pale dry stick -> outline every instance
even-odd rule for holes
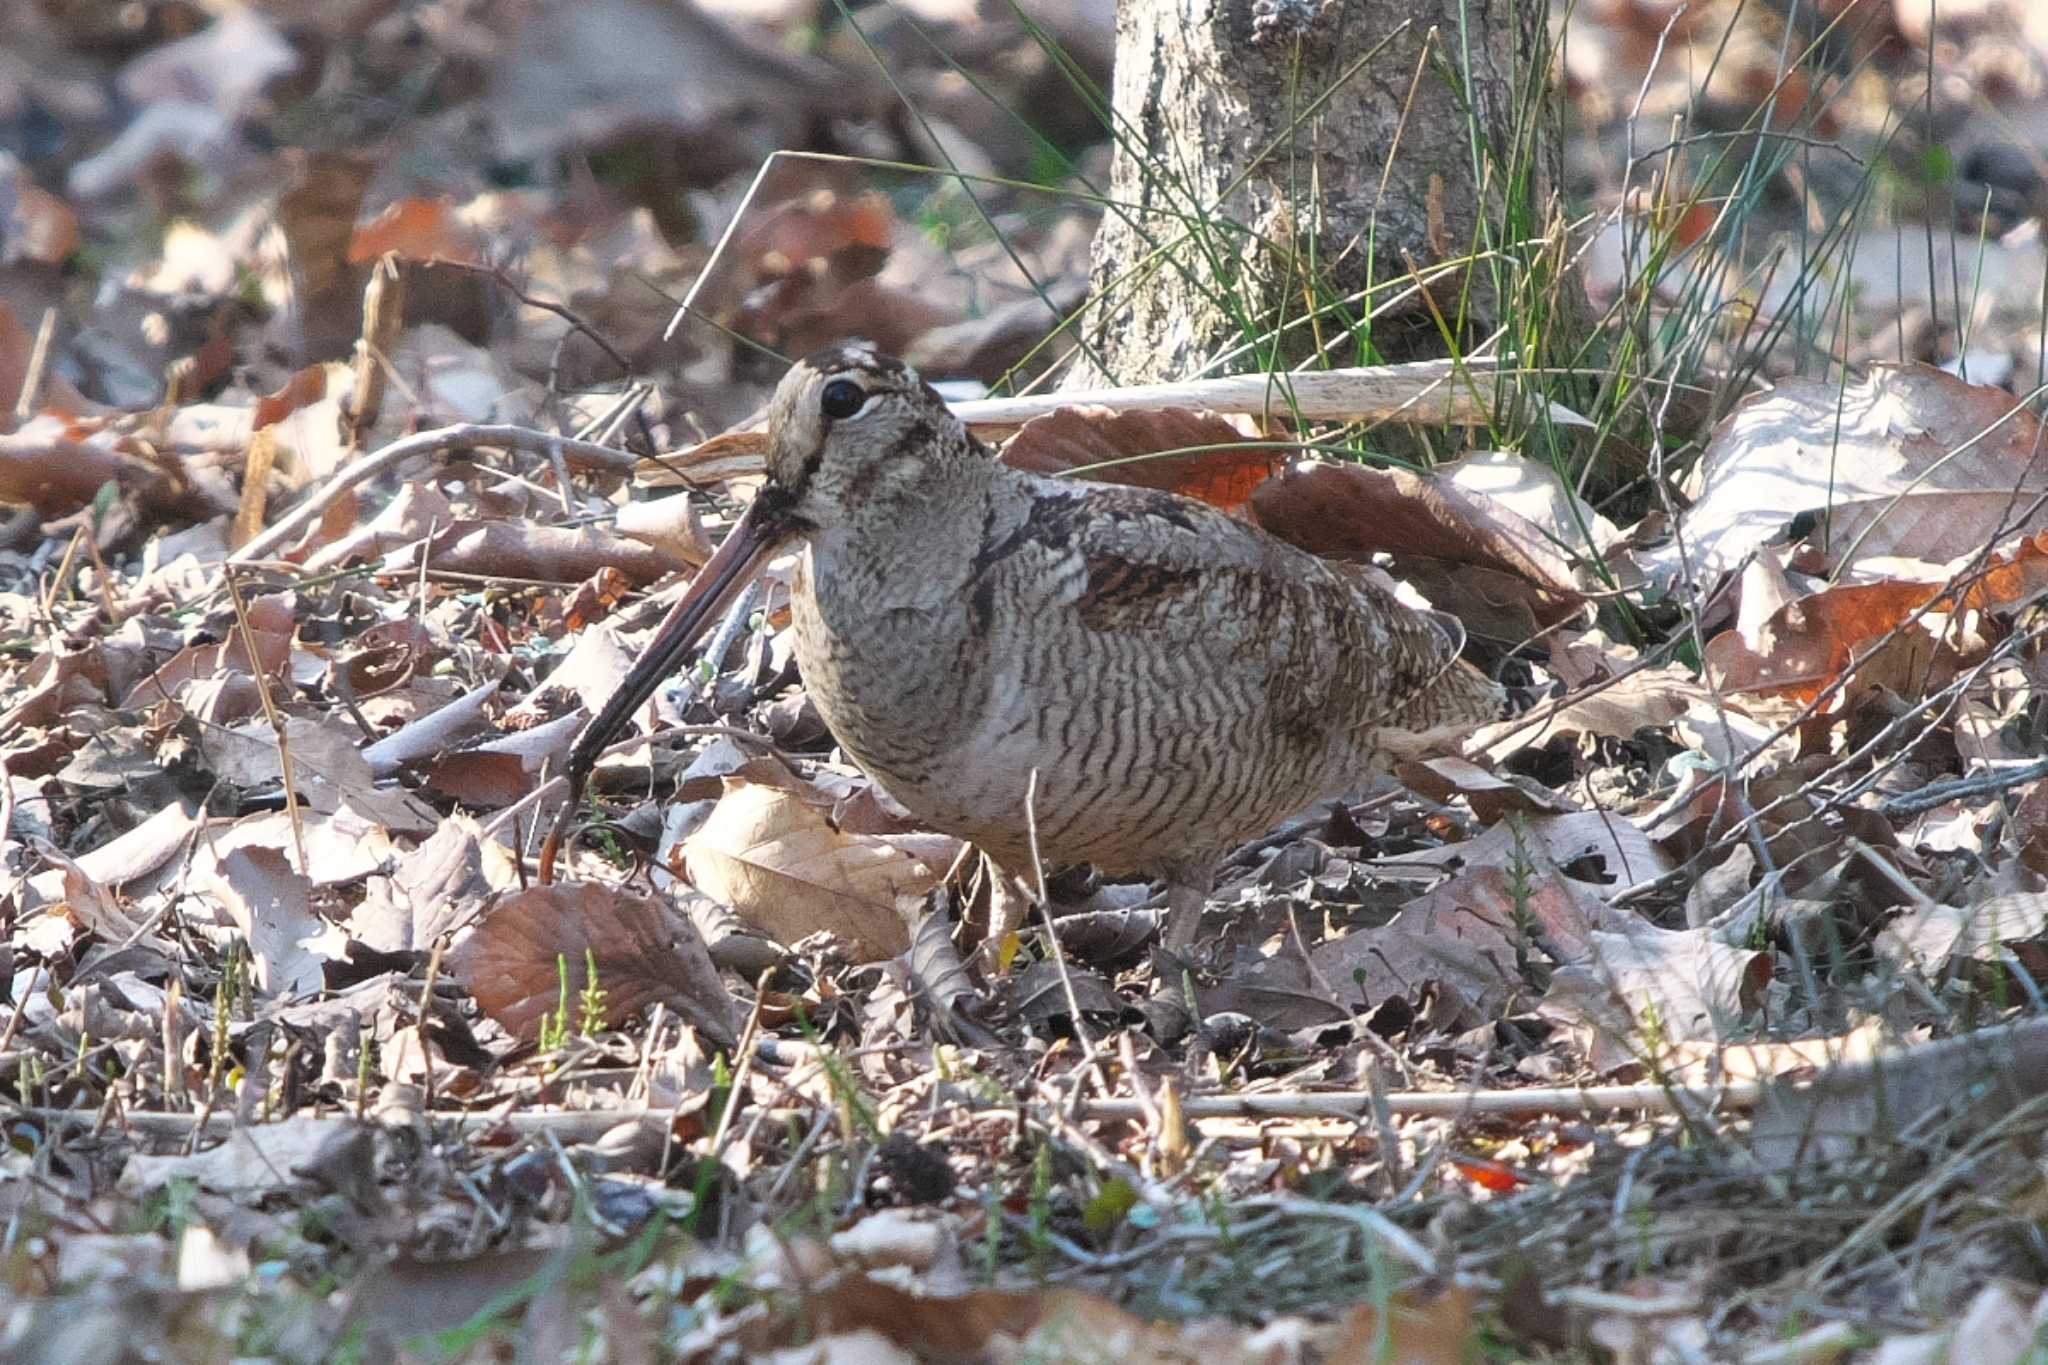
[[[620,429],[652,392],[652,386],[644,382],[637,382],[624,389],[612,405],[586,422],[572,433],[574,439],[595,442],[608,448]]]
[[[1501,372],[1504,363],[1495,358],[1471,358],[1463,361],[1431,360],[1392,365],[1362,366],[1289,374],[1293,414],[1312,421],[1395,420],[1430,424],[1484,426],[1492,419],[1488,405],[1478,402],[1473,380]],[[1271,375],[1249,374],[1011,398],[984,398],[949,405],[969,425],[1012,426],[1063,407],[1089,405],[1127,411],[1173,406],[1204,407],[1224,413],[1266,414],[1272,406]],[[1562,426],[1591,427],[1592,422],[1557,403],[1547,404],[1553,421]]]
[[[164,994],[161,1029],[161,1041],[165,1054],[163,1070],[163,1090],[165,1102],[176,1102],[186,1095],[182,1062],[183,1020],[183,978],[174,972]]]
[[[284,800],[298,858],[298,872],[311,876],[312,868],[305,849],[303,819],[296,790],[295,773],[285,719],[271,695],[268,672],[262,665],[262,657],[255,640],[237,575],[232,568],[224,568],[222,578],[229,592],[237,625],[256,686],[260,705],[273,732],[279,755]]]
[[[2048,759],[2022,767],[1932,784],[1913,792],[1889,799],[1878,808],[1887,819],[1911,818],[1954,800],[1996,793],[2048,776]]]
[[[773,968],[763,972],[755,984],[755,997],[745,1026],[736,1046],[737,1057],[728,1092],[710,1148],[710,1159],[715,1162],[721,1161],[732,1127],[733,1116],[740,1106],[745,1083],[751,1074],[756,1051],[753,1044],[760,1031],[764,1002]]]
[[[1446,1092],[1390,1092],[1385,1096],[1388,1111],[1396,1116],[1451,1117],[1553,1113],[1593,1117],[1619,1112],[1686,1113],[1688,1102],[1711,1111],[1737,1112],[1754,1107],[1763,1088],[1759,1082],[1733,1082],[1714,1090],[1657,1086],[1652,1084]],[[1357,1122],[1373,1103],[1370,1091],[1331,1091],[1184,1097],[1180,1102],[1188,1118],[1329,1119]],[[498,1113],[458,1110],[422,1111],[421,1121],[431,1124],[502,1126],[520,1134],[554,1133],[567,1142],[587,1142],[624,1123],[666,1120],[671,1110],[642,1108],[598,1111],[518,1111]],[[232,1126],[233,1116],[216,1112],[206,1115],[182,1111],[129,1111],[123,1118],[132,1129],[151,1135],[184,1138],[198,1130]],[[1077,1116],[1083,1120],[1139,1120],[1143,1109],[1136,1099],[1083,1100]],[[88,1124],[94,1110],[19,1105],[0,1096],[3,1108],[51,1124]],[[968,1110],[1016,1112],[1020,1106],[1014,1101],[961,1100]],[[1148,1179],[1133,1187],[1165,1198]],[[1110,1169],[1126,1168],[1128,1163],[1109,1155]],[[1106,1150],[1091,1139],[1085,1144],[1092,1153]],[[1064,1135],[1071,1125],[1050,1124]]]
[[[1683,1114],[1704,1110],[1741,1110],[1753,1107],[1762,1091],[1757,1082],[1734,1082],[1712,1089],[1661,1085],[1652,1083],[1575,1088],[1553,1087],[1501,1090],[1388,1092],[1384,1097],[1389,1114],[1411,1117],[1451,1117],[1553,1113],[1592,1117],[1628,1110]],[[1290,1118],[1360,1120],[1370,1115],[1374,1102],[1371,1090],[1359,1091],[1245,1093],[1221,1096],[1194,1096],[1181,1100],[1184,1110],[1190,1118]],[[1109,1099],[1084,1102],[1079,1115],[1086,1119],[1134,1119],[1142,1113],[1135,1100]]]
[[[1131,1084],[1133,1095],[1138,1105],[1143,1124],[1152,1131],[1158,1132],[1160,1116],[1157,1105],[1137,1060],[1131,1030],[1120,1030],[1118,1036],[1119,1059]]]
[[[318,490],[226,559],[227,565],[239,565],[265,558],[319,519],[322,513],[357,486],[411,459],[476,446],[498,446],[545,458],[553,448],[565,455],[614,473],[630,474],[636,457],[620,450],[515,425],[462,423],[403,437],[336,470]]]
[[[48,965],[40,962],[32,970],[25,990],[14,997],[12,1010],[6,1025],[0,1032],[0,1053],[4,1053],[11,1045],[18,1031],[26,1011],[25,1002],[34,997],[37,991],[38,983],[49,974]]]
[[[432,1062],[433,1048],[429,1038],[428,1025],[433,1013],[433,997],[444,954],[451,936],[444,933],[436,937],[422,982],[416,1027],[421,1053],[422,1079],[422,1108],[430,1112],[433,1108],[436,1096],[435,1075]]]
[[[1370,1205],[1324,1203],[1293,1196],[1252,1196],[1237,1206],[1241,1209],[1271,1208],[1276,1212],[1297,1218],[1314,1218],[1350,1222],[1396,1252],[1414,1268],[1428,1274],[1435,1274],[1441,1269],[1438,1257],[1416,1238]]]
[[[1092,1252],[1070,1239],[1048,1231],[1026,1217],[1004,1210],[1004,1221],[1034,1239],[1042,1238],[1074,1265],[1070,1268],[1051,1272],[1046,1278],[1055,1284],[1076,1275],[1098,1275],[1105,1271],[1120,1270],[1194,1244],[1219,1242],[1227,1237],[1239,1246],[1252,1244],[1245,1240],[1285,1220],[1280,1212],[1243,1220],[1233,1217],[1226,1228],[1210,1223],[1183,1222],[1158,1226],[1147,1241],[1115,1251]]]
[[[51,627],[55,630],[54,611],[58,596],[64,585],[69,579],[79,546],[88,533],[88,527],[79,525],[68,543],[47,591],[43,595],[41,603],[43,615],[51,619]]]
[[[98,545],[96,536],[86,535],[85,544],[96,570],[96,582],[103,606],[107,613],[111,627],[118,628],[125,619],[111,592],[112,577]]]
[[[1099,1094],[1105,1096],[1113,1093],[1102,1067],[1100,1054],[1094,1039],[1087,1029],[1062,946],[1058,937],[1046,889],[1043,860],[1040,856],[1035,805],[1039,771],[1034,765],[1027,780],[1024,808],[1027,841],[1033,867],[1037,905],[1051,948],[1054,963],[1070,1008],[1073,1030],[1083,1049],[1082,1061]],[[1072,1098],[1079,1099],[1077,1090]]]
[[[46,375],[58,318],[58,309],[53,306],[46,309],[39,323],[17,398],[15,416],[18,423],[25,423],[35,415],[36,406]]]
[[[639,1046],[632,1079],[629,1083],[624,1096],[630,1101],[638,1101],[644,1106],[646,1099],[652,1092],[652,1072],[655,1049],[668,1025],[669,1009],[666,1002],[657,1000],[647,1016],[646,1029]],[[678,1023],[679,1035],[682,1025]]]
[[[578,515],[572,477],[558,439],[549,443],[546,456],[557,481],[557,497],[565,520],[572,520]]]

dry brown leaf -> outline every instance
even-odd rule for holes
[[[561,972],[567,971],[571,1001],[589,984],[586,951],[596,967],[596,984],[605,992],[609,1027],[657,1001],[664,1001],[717,1045],[729,1049],[737,1044],[731,1000],[692,923],[661,901],[595,882],[577,882],[508,893],[486,901],[481,923],[448,954],[447,965],[484,1011],[516,1037],[536,1038],[541,1018],[560,1004]]]
[[[327,394],[329,370],[325,364],[313,364],[300,369],[275,391],[258,399],[252,416],[252,426],[257,432],[324,398]]]
[[[87,877],[102,885],[118,888],[157,870],[184,848],[201,823],[182,803],[165,807],[134,828],[78,857],[77,866]]]
[[[1861,687],[1883,684],[1902,696],[1917,697],[1946,684],[1959,660],[1921,624],[1890,634],[1935,594],[1925,583],[1888,582],[1838,584],[1786,603],[1760,625],[1750,624],[1754,647],[1741,628],[1725,631],[1708,641],[1703,660],[1723,694],[1753,694],[1808,702],[1852,668]],[[1837,693],[1837,709],[1848,697]]]
[[[597,528],[550,527],[524,523],[462,519],[445,525],[414,550],[413,563],[423,554],[430,569],[493,578],[511,578],[575,584],[608,567],[640,586],[692,566],[664,550]]]
[[[1575,957],[1586,949],[1596,928],[1625,922],[1626,918],[1604,905],[1598,888],[1563,875],[1538,844],[1528,844],[1519,872],[1497,863],[1478,862],[1408,904],[1387,925],[1358,931],[1320,946],[1310,954],[1315,967],[1347,1003],[1370,1009],[1389,998],[1418,998],[1426,985],[1456,994],[1472,1022],[1500,1016],[1527,988],[1517,965],[1527,956],[1552,951]]]
[[[1432,601],[1460,615],[1474,632],[1495,639],[1520,640],[1579,611],[1585,601],[1568,558],[1532,522],[1503,503],[1444,478],[1354,465],[1315,464],[1297,467],[1258,488],[1251,503],[1256,523],[1285,541],[1324,557],[1361,559],[1380,552],[1393,555],[1398,577],[1415,580]]]
[[[248,942],[257,986],[275,995],[294,996],[317,992],[323,985],[324,963],[342,958],[346,942],[338,927],[323,920],[312,909],[312,882],[291,867],[291,861],[280,847],[244,846],[226,855],[211,880],[212,888]]]
[[[634,467],[634,481],[638,487],[711,487],[760,479],[765,473],[769,442],[765,429],[751,428],[723,432],[690,448],[641,459]]]
[[[1969,905],[1934,904],[1912,909],[1880,930],[1875,944],[1880,954],[1902,968],[1913,970],[1931,979],[1939,979],[1952,968],[1967,963],[1997,963],[2012,957],[2022,963],[2036,979],[2048,978],[2048,956],[2043,953],[2041,939],[2048,934],[2048,894],[2022,892],[1988,897]]]
[[[1817,521],[1805,537],[1827,575],[1866,558],[1898,556],[1943,563],[1959,551],[2041,530],[2043,517],[2035,502],[2048,493],[2048,457],[2039,420],[2002,389],[1967,383],[1929,365],[1876,366],[1862,382],[1793,381],[1747,399],[1717,428],[1698,472],[1694,506],[1685,514],[1683,542],[1651,557],[1662,566],[1688,569],[1703,585],[1730,571],[1808,513]]]
[[[332,814],[347,803],[361,815],[397,831],[422,832],[437,828],[441,817],[401,788],[380,788],[352,732],[341,726],[288,714],[285,726],[293,787],[311,810]],[[269,720],[257,720],[210,734],[206,754],[220,780],[247,789],[283,780],[286,758]]]
[[[476,820],[459,812],[448,817],[433,835],[393,865],[389,878],[372,881],[370,895],[356,907],[348,922],[352,935],[380,951],[426,950],[490,893],[515,888],[518,878],[510,853],[503,845],[484,840]]]
[[[318,1117],[306,1113],[277,1122],[238,1126],[225,1143],[190,1155],[129,1155],[119,1178],[119,1189],[135,1196],[162,1190],[174,1180],[186,1180],[205,1190],[253,1201],[286,1189],[299,1181],[298,1168],[307,1165],[327,1144],[356,1127],[355,1119]]]
[[[89,643],[80,650],[65,650],[61,646],[43,651],[15,681],[16,690],[13,704],[0,713],[0,732],[47,726],[72,707],[108,701],[110,679],[105,654],[97,643]]]
[[[1553,738],[1592,735],[1631,740],[1643,730],[1665,727],[1697,706],[1711,704],[1711,692],[1676,664],[1632,672],[1552,711],[1540,705],[1532,716],[1497,722],[1476,732],[1467,749],[1498,761],[1526,747],[1541,744]]]
[[[0,222],[0,242],[4,242],[6,262],[29,261],[53,267],[62,266],[82,241],[78,215],[62,198],[36,185],[24,174],[0,170],[0,178],[11,193],[0,194],[0,202],[8,209],[5,220]],[[9,398],[6,406],[11,407],[14,399]]]
[[[1883,1151],[1937,1114],[1954,1116],[1970,1131],[2009,1113],[2039,1096],[2041,1075],[2048,1074],[2048,1019],[2036,1017],[1951,1038],[1893,1048],[1868,1059],[1834,1067],[1808,1083],[1768,1086],[1756,1116],[1752,1140],[1755,1153],[1772,1169],[1785,1169],[1804,1159],[1828,1160],[1847,1156],[1867,1146]]]
[[[428,786],[474,809],[494,809],[509,805],[534,790],[543,768],[566,754],[585,718],[579,712],[552,721],[439,755],[427,773]]]
[[[1562,795],[1546,790],[1529,778],[1500,777],[1462,758],[1444,757],[1400,764],[1397,775],[1406,787],[1435,801],[1446,802],[1456,796],[1464,796],[1481,822],[1490,826],[1512,811],[1543,814],[1563,814],[1580,809]]]
[[[44,859],[62,871],[63,901],[45,910],[45,918],[53,922],[46,928],[68,946],[69,933],[59,933],[56,921],[66,921],[111,943],[134,941],[148,928],[151,917],[125,901],[112,886],[96,881],[81,865],[41,838],[30,840]]]
[[[938,836],[849,835],[834,828],[821,810],[782,787],[731,777],[712,815],[683,845],[684,875],[704,893],[732,908],[744,922],[787,944],[813,933],[830,930],[866,960],[894,957],[909,948],[909,921],[919,912],[924,894],[944,875],[958,842]]]
[[[329,537],[323,525],[320,548],[306,557],[305,566],[311,572],[325,571],[357,558],[368,558],[401,548],[458,519],[453,506],[442,490],[429,483],[410,481],[402,485],[395,496],[370,521],[351,527],[345,534]]]
[[[1474,1313],[1479,1295],[1469,1285],[1455,1284],[1426,1300],[1411,1293],[1394,1294],[1383,1310],[1370,1303],[1355,1305],[1343,1320],[1336,1340],[1330,1344],[1323,1358],[1330,1365],[1464,1365],[1479,1348]]]
[[[11,433],[0,433],[0,502],[27,504],[46,517],[64,516],[92,504],[103,485],[112,482],[155,515],[200,520],[228,509],[224,498],[214,498],[207,490],[178,483],[163,470],[132,453],[129,440],[104,429],[46,411]]]
[[[1602,882],[1609,893],[1637,882],[1653,879],[1673,869],[1674,863],[1649,834],[1626,817],[1598,810],[1511,819],[1490,827],[1475,839],[1381,859],[1382,866],[1419,865],[1506,868],[1518,859],[1546,859],[1585,882]]]
[[[1668,1049],[1688,1043],[1725,1042],[1757,1004],[1772,975],[1771,955],[1725,945],[1704,929],[1664,930],[1642,921],[1619,932],[1606,928],[1590,934],[1584,960],[1556,970],[1539,1013],[1588,1029],[1587,1050],[1594,1069],[1604,1072],[1634,1060],[1662,1066]]]
[[[1253,492],[1279,469],[1283,454],[1272,447],[1247,445],[1247,434],[1229,419],[1212,412],[1176,408],[1130,411],[1088,406],[1064,408],[1026,422],[1002,448],[1001,459],[1012,467],[1043,475],[1069,474],[1088,480],[1160,489],[1195,498],[1240,516],[1250,507]]]
[[[283,685],[283,674],[290,660],[296,628],[297,599],[291,593],[269,593],[247,601],[248,637],[254,641],[259,659],[252,665],[242,632],[238,627],[220,644],[188,645],[130,690],[122,705],[132,709],[179,697],[190,684],[209,681],[225,674],[265,675],[274,689]]]
[[[1268,530],[1315,554],[1354,558],[1379,553],[1479,565],[1514,573],[1560,599],[1577,599],[1579,592],[1569,561],[1533,523],[1504,504],[1445,479],[1403,470],[1317,463],[1296,467],[1262,490],[1253,501],[1257,522]]]

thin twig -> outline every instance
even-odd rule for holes
[[[15,414],[17,422],[27,422],[34,414],[46,374],[58,316],[58,309],[53,306],[46,309],[41,318],[18,395]]]
[[[316,521],[331,506],[358,485],[410,459],[479,445],[504,447],[543,457],[558,449],[563,456],[615,473],[630,474],[636,458],[625,451],[515,425],[465,423],[426,431],[397,440],[336,470],[319,490],[227,558],[230,565],[266,558]]]
[[[1044,924],[1054,964],[1069,1006],[1073,1031],[1083,1050],[1083,1061],[1099,1095],[1107,1096],[1113,1093],[1102,1068],[1100,1054],[1094,1039],[1087,1029],[1082,1010],[1050,908],[1039,845],[1035,811],[1035,801],[1039,772],[1035,765],[1029,774],[1025,795],[1025,812],[1027,840],[1034,873],[1034,887],[1040,915]]]
[[[1929,785],[1918,790],[1889,799],[1879,806],[1880,813],[1891,819],[1911,817],[1956,800],[1999,792],[2048,776],[2048,759],[2032,764]]]
[[[1650,1084],[1439,1092],[1391,1092],[1385,1098],[1389,1113],[1427,1118],[1550,1113],[1595,1116],[1618,1112],[1679,1113],[1690,1105],[1725,1113],[1753,1109],[1764,1087],[1760,1082],[1733,1082],[1713,1089]],[[1369,1112],[1372,1099],[1366,1090],[1199,1096],[1180,1101],[1189,1118],[1357,1119]],[[644,1121],[665,1121],[673,1115],[668,1107],[593,1111],[424,1111],[420,1117],[426,1123],[505,1128],[524,1134],[550,1131],[565,1141],[589,1141],[618,1125]],[[230,1127],[233,1116],[216,1112],[210,1119],[188,1112],[130,1111],[123,1120],[131,1130],[155,1135],[185,1137],[198,1127]],[[1077,1117],[1086,1120],[1136,1120],[1142,1117],[1142,1102],[1134,1098],[1083,1100]],[[96,1110],[6,1106],[17,1114],[53,1124],[90,1125]],[[1016,1112],[1016,1099],[961,1101],[967,1109]],[[1072,1135],[1070,1126],[1055,1124],[1064,1134]]]
[[[233,569],[223,570],[223,580],[230,594],[236,623],[256,686],[259,702],[274,735],[278,750],[282,788],[300,874],[310,876],[312,869],[305,849],[303,819],[296,791],[295,770],[290,750],[286,719],[271,694],[270,680],[255,639],[238,579]]]

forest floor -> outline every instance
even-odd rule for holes
[[[1568,212],[1551,243],[1592,305],[1590,341],[1562,375],[1483,353],[1419,391],[1410,370],[1343,387],[1312,425],[1200,388],[1143,413],[1000,406],[1058,369],[1087,307],[1088,248],[1112,151],[1073,82],[1107,85],[1115,18],[1106,0],[1013,13],[943,0],[846,10],[809,1],[214,5],[0,2],[0,504],[0,1189],[0,1359],[38,1362],[399,1360],[1948,1362],[2048,1360],[2048,763],[2044,322],[2048,324],[2048,13],[2024,0],[1559,5]],[[853,335],[914,361],[1012,461],[1185,491],[1320,553],[1377,565],[1464,629],[1521,714],[1297,819],[1227,859],[1212,900],[1189,1037],[1154,1032],[1154,888],[1053,868],[1046,911],[972,979],[912,925],[987,914],[984,878],[958,841],[915,824],[837,751],[791,660],[786,564],[644,733],[606,756],[558,885],[532,875],[567,747],[760,480],[757,416],[783,360]]]

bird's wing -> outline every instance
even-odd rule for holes
[[[1150,656],[1171,660],[1173,673],[1220,696],[1240,698],[1239,719],[1260,715],[1284,735],[1373,728],[1418,729],[1491,717],[1490,683],[1474,689],[1455,635],[1380,589],[1199,502],[1155,490],[1034,480],[1038,486],[1025,521],[983,556],[984,591],[1003,593],[1031,613],[1056,613],[1079,638],[1100,637],[1103,658],[1115,658],[1118,637],[1150,639]]]

